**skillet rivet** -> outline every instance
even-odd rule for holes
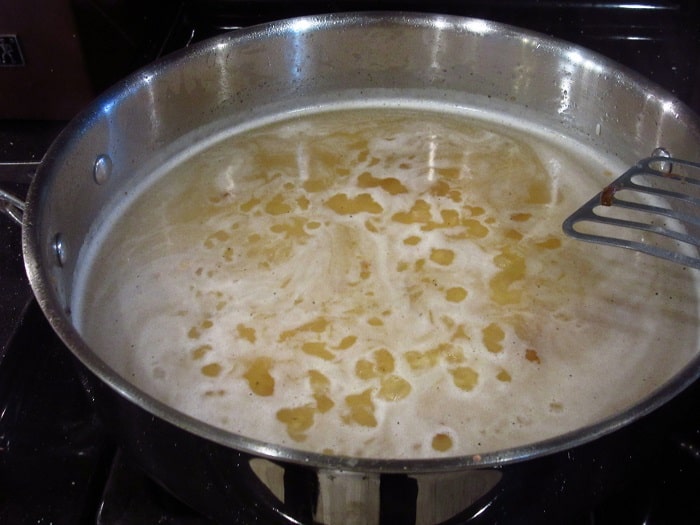
[[[673,168],[673,163],[670,161],[666,162],[666,161],[659,160],[650,164],[650,167],[662,173],[668,174],[672,172]],[[666,148],[662,147],[658,147],[653,150],[651,155],[652,157],[667,158],[671,158],[671,154]]]
[[[106,154],[102,154],[97,157],[94,165],[93,172],[93,177],[95,182],[100,185],[106,182],[110,178],[112,170],[112,162],[110,157]]]
[[[57,233],[54,237],[53,244],[53,250],[56,258],[56,262],[59,267],[63,267],[66,261],[66,249],[61,234]]]

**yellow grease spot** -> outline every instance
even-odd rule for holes
[[[301,348],[303,352],[309,355],[315,356],[325,360],[333,360],[335,356],[333,353],[326,349],[326,342],[304,342]]]
[[[450,228],[458,226],[460,222],[459,212],[455,210],[451,209],[440,210],[440,214],[442,218],[442,222],[438,222],[430,221],[428,223],[421,227],[421,231],[430,231],[441,228]]]
[[[528,213],[515,213],[511,214],[510,219],[516,222],[525,222],[529,220],[532,216],[532,214]]]
[[[524,279],[526,272],[526,266],[524,257],[506,248],[493,259],[499,270],[492,278],[489,283],[491,290],[491,298],[497,303],[501,305],[518,303],[521,299],[522,291],[517,289],[510,289],[513,284]]]
[[[283,342],[303,332],[311,332],[320,333],[326,330],[330,322],[323,317],[319,317],[298,327],[290,330],[283,331],[278,338],[279,342]]]
[[[285,239],[295,238],[300,239],[304,239],[309,237],[309,235],[305,230],[305,219],[298,217],[292,217],[291,220],[285,223],[273,224],[270,228],[271,232],[284,234]]]
[[[325,375],[318,371],[313,369],[309,371],[309,380],[313,396],[316,402],[316,407],[319,412],[324,413],[330,410],[334,405],[334,403],[328,395],[330,390],[330,380]]]
[[[456,179],[460,177],[461,171],[459,167],[448,167],[446,168],[435,168],[436,173],[442,177],[452,179]]]
[[[304,182],[302,186],[304,190],[310,193],[315,193],[320,192],[324,190],[328,187],[330,183],[330,179],[309,179]]]
[[[357,340],[357,336],[351,335],[343,338],[340,342],[335,348],[336,349],[340,350],[344,350],[349,348],[354,345]]]
[[[499,325],[495,323],[491,323],[482,330],[482,340],[488,351],[494,353],[500,353],[503,349],[503,341],[505,337],[505,333]]]
[[[556,237],[550,237],[542,241],[535,243],[538,248],[547,249],[556,249],[561,247],[561,240]]]
[[[199,346],[192,350],[192,359],[197,360],[202,359],[208,352],[212,350],[212,346],[208,344],[204,344]]]
[[[437,451],[441,452],[445,452],[451,449],[453,445],[453,441],[451,437],[444,433],[438,433],[433,437],[432,442],[432,448]]]
[[[363,188],[372,188],[379,187],[388,193],[392,195],[407,193],[408,191],[404,185],[397,179],[392,177],[384,178],[375,178],[370,172],[362,172],[358,178],[358,187]]]
[[[362,359],[357,361],[355,368],[355,373],[357,377],[361,379],[366,380],[376,377],[377,375],[374,364],[368,360]]]
[[[279,215],[288,213],[292,211],[292,206],[285,202],[284,198],[281,194],[277,194],[269,201],[265,207],[266,212],[271,215]]]
[[[368,279],[371,275],[371,263],[368,261],[364,260],[360,262],[360,278],[363,279]]]
[[[416,351],[407,351],[404,356],[412,370],[422,370],[434,367],[438,362],[441,356],[449,363],[455,364],[464,361],[463,351],[460,348],[450,343],[440,343],[435,347],[424,352]]]
[[[478,239],[486,237],[489,233],[489,229],[476,219],[466,218],[460,222],[461,230],[450,236],[450,238],[457,239]]]
[[[511,375],[504,369],[503,370],[502,368],[496,376],[497,379],[502,382],[510,382],[512,379]]]
[[[452,287],[447,290],[445,294],[447,301],[458,303],[463,301],[467,296],[467,292],[464,288],[460,287]]]
[[[256,343],[256,332],[254,328],[248,327],[241,323],[237,325],[237,332],[240,338],[244,339],[252,343]]]
[[[420,223],[428,223],[432,218],[429,203],[422,199],[417,199],[409,212],[396,212],[391,218],[393,221],[405,224]]]
[[[210,249],[222,242],[226,241],[230,238],[229,234],[222,230],[218,230],[207,237],[204,242],[204,246]]]
[[[387,401],[397,401],[403,399],[409,395],[412,388],[409,382],[397,375],[389,375],[381,378],[380,389],[378,393],[378,397]]]
[[[374,356],[377,367],[377,371],[381,374],[385,374],[390,373],[394,371],[395,363],[393,355],[386,349],[379,349],[374,352]]]
[[[464,356],[462,348],[449,343],[441,343],[437,348],[441,354],[448,363],[455,364],[464,361]]]
[[[367,427],[376,427],[378,423],[374,415],[375,406],[371,399],[372,389],[370,388],[359,394],[352,394],[345,397],[345,402],[350,412],[342,417],[343,421],[349,424],[353,423]]]
[[[462,339],[469,340],[472,338],[466,333],[464,325],[458,325],[452,336],[451,340]]]
[[[413,246],[418,244],[421,240],[421,237],[417,236],[409,236],[403,240],[404,245],[409,245]]]
[[[465,391],[471,391],[476,385],[478,381],[478,374],[473,368],[466,366],[468,367],[459,367],[450,371],[450,373],[453,377],[454,384],[459,388]]]
[[[517,241],[521,240],[523,238],[523,234],[514,229],[510,229],[504,232],[504,236],[509,239],[511,239]]]
[[[307,437],[305,433],[314,423],[315,408],[311,406],[303,406],[301,407],[280,409],[276,414],[277,419],[281,422],[286,425],[288,435],[294,440],[298,442],[304,441]]]
[[[246,212],[248,212],[254,208],[259,204],[260,204],[260,199],[257,199],[254,197],[249,200],[241,204],[241,211]]]
[[[243,377],[247,380],[251,391],[257,395],[265,397],[270,396],[274,393],[275,382],[273,377],[269,374],[272,366],[272,359],[265,357],[259,357],[252,362]]]
[[[366,193],[360,194],[353,198],[349,198],[345,193],[338,193],[326,200],[324,204],[332,210],[341,215],[351,215],[363,212],[375,214],[381,213],[383,210],[382,206],[372,199],[371,195]]]
[[[440,353],[439,349],[436,348],[422,352],[413,350],[411,351],[407,351],[404,356],[412,370],[422,370],[434,367],[437,363],[439,359]]]
[[[374,326],[383,326],[384,323],[383,322],[380,318],[376,317],[373,317],[369,319],[368,318],[367,322],[369,325]]]
[[[528,188],[528,197],[526,202],[533,204],[548,204],[552,199],[552,194],[546,181],[533,181]]]
[[[442,180],[438,180],[431,186],[430,190],[430,194],[436,196],[440,197],[444,197],[448,195],[451,191],[451,187],[447,181]]]
[[[447,266],[451,264],[454,260],[455,255],[453,250],[448,249],[431,249],[430,260],[440,265]]]
[[[208,319],[201,322],[199,326],[191,327],[187,333],[187,337],[191,339],[199,339],[202,334],[201,330],[205,330],[210,328],[213,326],[213,322]]]
[[[382,348],[377,350],[373,353],[373,361],[365,359],[361,359],[356,362],[355,372],[358,378],[366,380],[392,373],[395,367],[395,361],[393,355],[386,349]]]
[[[211,363],[201,367],[201,373],[208,377],[215,377],[219,376],[222,370],[222,366],[218,363]]]
[[[485,213],[485,209],[479,206],[464,206],[464,210],[469,212],[471,217],[474,217],[482,215]]]

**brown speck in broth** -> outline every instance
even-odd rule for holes
[[[540,363],[540,359],[538,354],[536,350],[532,349],[526,349],[525,354],[525,358],[529,361],[535,363]]]
[[[607,207],[612,206],[614,202],[614,195],[620,188],[619,184],[614,183],[605,187],[602,191],[600,197],[600,204]]]
[[[550,410],[550,411],[554,413],[558,413],[563,412],[564,408],[563,404],[559,402],[553,402],[549,404]]]

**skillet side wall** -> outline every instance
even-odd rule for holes
[[[222,524],[263,523],[274,525],[289,517],[301,523],[360,523],[390,525],[409,525],[429,523],[461,523],[467,520],[475,525],[508,522],[552,524],[565,522],[582,504],[593,505],[602,500],[629,475],[645,475],[640,465],[649,464],[667,439],[662,429],[677,427],[669,411],[658,411],[599,440],[605,443],[594,442],[546,456],[497,468],[473,469],[456,472],[386,474],[366,472],[358,476],[348,472],[331,471],[275,460],[267,460],[202,439],[148,413],[107,386],[89,371],[78,365],[107,427],[125,453],[148,474],[170,492],[199,512]],[[670,402],[683,414],[692,410],[694,398],[690,390]],[[565,514],[541,514],[551,497],[557,498],[556,510]],[[327,491],[328,479],[341,479],[342,492]],[[331,500],[338,508],[327,508]]]

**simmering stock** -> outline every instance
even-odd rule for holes
[[[111,211],[105,232],[83,256],[90,271],[78,277],[77,323],[89,344],[111,365],[151,395],[189,415],[232,432],[291,447],[328,453],[391,458],[475,454],[522,445],[571,431],[611,415],[635,402],[673,375],[697,349],[695,274],[659,260],[571,241],[561,234],[561,222],[572,210],[607,183],[618,166],[575,149],[571,143],[431,108],[399,106],[309,113],[230,135],[155,175],[128,207]]]

